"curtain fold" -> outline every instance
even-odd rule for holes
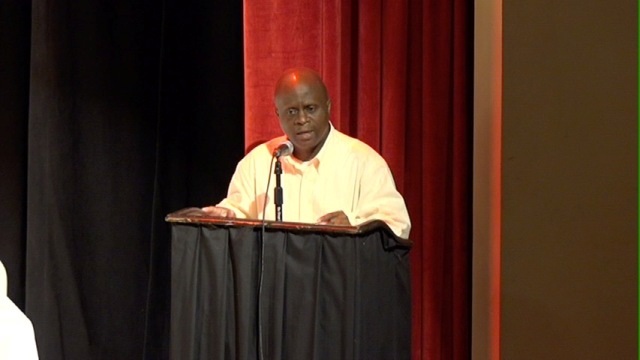
[[[4,95],[0,111],[0,141],[0,257],[9,271],[10,296],[33,322],[40,359],[168,359],[169,321],[170,232],[163,216],[186,206],[203,206],[217,202],[225,195],[230,176],[243,151],[242,4],[237,2],[163,1],[90,0],[79,2],[63,0],[36,0],[28,2],[11,0],[0,4],[0,94]]]
[[[319,3],[311,0],[293,2],[262,0],[244,0],[245,71],[245,139],[247,147],[281,134],[272,103],[273,85],[284,69],[296,66],[310,67],[322,73],[332,98],[332,121],[337,128],[364,141],[380,152],[389,164],[399,189],[407,202],[413,225],[411,237],[415,244],[411,254],[413,299],[412,312],[413,359],[466,359],[470,357],[471,179],[473,1],[466,0],[345,1],[333,0]]]
[[[0,1],[0,100],[0,180],[0,228],[2,232],[0,240],[0,259],[8,272],[8,294],[18,307],[24,308],[25,262],[25,241],[14,241],[19,239],[23,240],[26,232],[25,223],[26,205],[24,201],[26,194],[27,123],[28,115],[30,27],[31,6],[28,2],[17,0]]]

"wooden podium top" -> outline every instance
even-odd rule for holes
[[[165,221],[170,223],[211,225],[225,227],[240,227],[244,226],[253,227],[264,227],[268,229],[274,229],[300,231],[307,232],[319,232],[339,234],[363,234],[379,230],[385,231],[400,244],[409,247],[413,244],[411,240],[401,238],[395,235],[385,222],[378,220],[371,220],[356,226],[324,225],[308,223],[291,222],[262,221],[255,219],[231,219],[211,216],[199,208],[193,207],[179,210],[169,214],[165,217]]]

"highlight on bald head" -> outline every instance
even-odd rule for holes
[[[298,67],[285,70],[278,80],[275,87],[274,98],[275,100],[283,92],[301,85],[305,85],[319,90],[326,100],[329,100],[328,91],[320,75],[315,71],[311,69],[303,67]]]

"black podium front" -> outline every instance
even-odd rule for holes
[[[333,227],[304,224],[249,221],[232,221],[193,215],[193,211],[181,211],[166,217],[172,226],[171,314],[171,359],[409,359],[411,334],[409,256],[410,242],[396,237],[382,221],[375,221],[356,227]]]

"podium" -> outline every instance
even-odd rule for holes
[[[165,220],[171,224],[172,238],[170,356],[175,360],[196,359],[411,359],[411,309],[409,258],[410,241],[396,237],[383,221],[373,221],[357,226],[328,226],[297,223],[226,219],[210,217],[198,209],[192,208],[169,214]]]

